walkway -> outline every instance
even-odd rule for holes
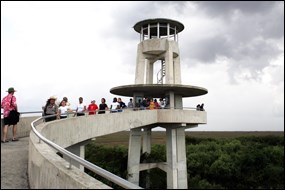
[[[1,189],[29,189],[27,172],[28,168],[28,153],[29,137],[24,137],[26,138],[20,138],[19,141],[13,142],[11,141],[7,143],[1,143]]]

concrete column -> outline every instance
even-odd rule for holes
[[[180,62],[180,58],[179,56],[175,58],[174,61],[174,84],[181,84],[181,71]]]
[[[144,84],[145,67],[145,58],[142,52],[142,42],[139,44],[138,44],[136,66],[135,80],[135,84]]]
[[[150,39],[151,38],[150,33],[150,24],[148,24],[148,39]]]
[[[160,25],[161,24],[157,23],[157,38],[160,38]]]
[[[169,103],[170,109],[174,109],[175,107],[175,101],[174,92],[169,92]]]
[[[141,143],[141,135],[142,133],[140,128],[130,129],[129,145],[128,154],[128,181],[129,181],[135,184],[139,185],[139,169],[140,161]]]
[[[146,62],[146,84],[153,84],[153,62],[147,59]]]
[[[185,139],[185,127],[174,128],[168,127],[170,128],[166,128],[167,142],[167,188],[170,189],[187,189],[188,185],[187,180],[187,165]]]
[[[179,39],[178,36],[178,32],[177,34],[177,44]]]
[[[187,163],[186,154],[185,135],[185,128],[183,127],[181,127],[176,129],[176,133],[177,137],[176,136],[177,142],[177,169],[178,185],[178,189],[188,189],[187,176]]]
[[[151,128],[144,128],[143,139],[143,149],[142,153],[146,153],[145,152],[149,154],[151,153]],[[147,170],[146,179],[145,178],[146,182],[146,189],[149,189],[150,187],[150,170]]]
[[[176,40],[176,38],[177,30],[175,25],[174,39],[175,42]]]
[[[178,188],[177,171],[177,162],[176,147],[177,149],[176,140],[176,130],[171,128],[167,128],[166,130],[167,150],[167,189],[176,189]]]
[[[167,23],[167,36],[168,40],[170,36],[170,25],[171,24]]]
[[[166,76],[165,76],[166,78],[165,83],[168,84],[174,84],[174,78],[173,80],[174,74],[173,70],[174,72],[173,65],[173,52],[172,48],[171,43],[170,44],[168,40],[167,42],[168,46],[168,50],[166,52],[165,58],[165,62]]]
[[[143,27],[141,26],[140,38],[140,42],[144,40],[143,35],[144,37],[143,31]]]
[[[150,154],[151,152],[151,128],[144,128],[143,139],[143,151],[142,151],[143,153],[146,152]]]
[[[89,139],[88,141],[84,141],[80,143],[74,145],[67,148],[65,149],[76,155],[84,159],[85,159],[85,145],[89,143]],[[78,168],[82,171],[84,171],[84,166],[83,166],[78,163],[74,161],[71,161],[72,165],[73,165]],[[70,160],[64,156],[63,157],[64,159],[69,162]]]
[[[176,109],[182,109],[183,108],[183,104],[182,97],[181,95],[175,95],[175,103],[174,104],[176,105],[174,105]]]
[[[85,146],[80,146],[80,157],[84,159],[85,159]],[[79,165],[79,169],[84,172],[84,166],[83,165]]]

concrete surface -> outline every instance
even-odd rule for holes
[[[148,110],[132,111],[124,110],[123,112],[91,115],[87,115],[83,117],[76,117],[48,122],[45,126],[37,127],[38,131],[44,136],[48,139],[62,147],[66,148],[80,142],[97,137],[131,129],[136,128],[153,125],[159,126],[167,128],[167,125],[171,124],[171,128],[173,124],[181,125],[185,123],[186,128],[197,127],[197,124],[202,124],[207,123],[207,112],[203,111],[189,110],[159,109],[161,110]]]
[[[26,138],[20,138],[19,141],[14,141],[16,142],[11,141],[7,143],[1,143],[1,189],[29,189],[27,172],[28,166],[28,149],[29,137],[24,137]]]
[[[78,167],[73,166],[69,169],[69,163],[65,160],[58,156],[54,150],[45,143],[41,142],[41,143],[38,142],[38,138],[34,133],[30,133],[29,152],[29,162],[28,166],[29,184],[31,189],[109,189],[111,188],[99,181],[85,173],[83,173]]]
[[[24,117],[24,114],[22,114],[20,118],[20,120],[18,124],[17,125],[17,137],[19,137],[20,138],[29,136],[29,134],[31,130],[31,122],[40,117],[41,116],[36,116]],[[7,136],[9,138],[7,139],[12,138],[12,126],[9,126],[8,128],[8,132]],[[2,135],[3,131],[4,120],[2,117],[1,119],[1,139],[2,141],[3,133]]]
[[[118,95],[133,97],[134,94],[140,92],[144,94],[144,97],[165,97],[168,92],[170,91],[174,92],[175,95],[180,95],[183,97],[192,97],[197,96],[204,95],[208,93],[207,89],[200,87],[187,85],[169,84],[136,84],[134,85],[128,85],[118,86],[111,89],[110,88],[110,93]]]

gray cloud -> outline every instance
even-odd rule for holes
[[[182,54],[191,60],[191,64],[196,63],[215,63],[216,59],[220,56],[228,58],[230,61],[229,75],[232,77],[238,74],[243,68],[248,70],[251,75],[250,79],[259,79],[262,69],[270,65],[270,61],[275,59],[285,50],[281,50],[276,44],[277,42],[282,43],[284,38],[284,4],[277,2],[198,2],[198,11],[202,10],[206,19],[220,22],[224,25],[218,25],[216,29],[220,31],[219,33],[205,37],[199,40],[194,40],[190,38],[185,40],[184,45],[186,48],[182,49]],[[234,78],[231,79],[234,83]],[[213,21],[213,27],[215,24]]]
[[[199,2],[196,2],[199,7],[199,9],[204,10],[208,15],[213,16],[218,16],[223,17],[226,15],[230,16],[233,12],[234,11],[238,10],[248,14],[251,15],[256,13],[259,14],[263,12],[267,13],[266,12],[278,3],[279,2],[267,1],[203,1]]]
[[[213,36],[215,37],[204,38],[198,41],[194,41],[194,43],[191,42],[191,40],[181,40],[183,44],[184,48],[180,48],[181,54],[183,58],[188,58],[191,60],[193,60],[191,64],[196,62],[199,61],[199,63],[213,63],[217,56],[222,55],[226,55],[230,54],[230,45],[226,38],[222,36]]]
[[[121,38],[121,40],[126,41],[128,40],[139,39],[139,35],[138,33],[134,31],[133,26],[138,22],[141,20],[148,19],[150,14],[149,5],[148,7],[149,2],[141,2],[133,4],[131,7],[125,7],[123,6],[119,9],[114,10],[111,14],[115,21],[112,26],[113,30],[106,31],[106,35],[112,36],[115,38]],[[120,4],[122,3],[120,2],[114,2]]]
[[[183,37],[180,41],[180,48],[182,59],[191,61],[183,64],[188,64],[192,66],[196,63],[208,64],[215,63],[218,57],[227,57],[230,61],[229,75],[232,77],[239,74],[242,68],[249,70],[252,78],[258,79],[261,72],[265,67],[269,66],[270,62],[276,58],[282,51],[271,41],[281,41],[284,36],[284,3],[280,2],[257,2],[253,1],[247,2],[191,2],[155,1],[153,2],[142,2],[136,3],[131,6],[122,6],[112,12],[112,16],[116,22],[113,23],[112,30],[108,29],[105,34],[111,40],[115,40],[134,42],[134,49],[139,41],[139,35],[133,29],[134,24],[142,20],[152,18],[169,18],[167,13],[171,13],[174,18],[170,18],[176,20],[183,22],[187,30],[183,31]],[[215,31],[209,31],[209,35],[202,36],[198,33],[192,33],[191,29],[200,27],[190,22],[195,18],[199,19],[201,18],[210,21],[211,28]],[[134,56],[126,56],[126,64]],[[215,26],[217,21],[219,25]]]
[[[136,2],[133,6],[127,7],[123,6],[119,9],[114,10],[112,14],[113,18],[117,21],[114,24],[114,30],[119,37],[125,40],[136,39],[138,39],[138,33],[133,30],[133,26],[138,22],[142,20],[153,18],[167,18],[172,19],[174,18],[169,18],[167,12],[162,13],[157,10],[161,10],[166,7],[169,6],[171,7],[171,13],[178,15],[182,14],[181,9],[185,8],[185,5],[190,2],[179,1],[175,2],[171,1],[156,1],[148,2],[150,1],[146,1],[144,2]],[[117,2],[115,3],[121,4],[121,2]]]

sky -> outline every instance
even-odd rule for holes
[[[140,35],[132,29],[136,23],[142,20],[156,18],[166,18],[182,22],[185,28],[179,35],[179,43],[182,84],[202,87],[208,89],[208,94],[202,96],[183,98],[183,107],[193,107],[204,102],[207,113],[207,123],[191,130],[196,131],[284,131],[284,1],[241,1],[200,2],[190,1],[150,1],[124,2],[73,1],[69,2],[57,1],[46,2],[1,1],[1,99],[5,96],[9,87],[15,87],[19,111],[39,111],[49,97],[55,95],[60,101],[63,97],[67,96],[74,109],[80,96],[84,98],[84,102],[88,105],[94,98],[98,105],[102,97],[106,98],[108,106],[112,101],[113,97],[120,97],[110,93],[110,89],[117,86],[134,84],[137,50],[137,46],[140,42]],[[121,96],[124,102],[128,102],[130,98]]]

